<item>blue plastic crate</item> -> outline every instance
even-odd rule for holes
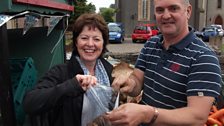
[[[19,124],[23,124],[25,119],[25,113],[23,109],[22,104],[23,98],[26,92],[32,88],[35,84],[37,80],[37,71],[34,65],[33,59],[29,57],[28,58],[16,59],[10,59],[10,66],[11,76],[13,95],[14,98],[13,98],[15,110],[17,122]]]

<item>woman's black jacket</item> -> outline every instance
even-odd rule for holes
[[[36,85],[32,90],[27,92],[24,98],[23,105],[25,112],[29,115],[32,126],[81,126],[81,118],[83,99],[84,90],[79,86],[78,81],[74,78],[78,74],[82,74],[84,73],[79,64],[73,55],[72,58],[66,63],[54,66],[40,79]],[[100,58],[105,68],[111,83],[112,79],[111,74],[113,69],[112,65],[104,59]]]

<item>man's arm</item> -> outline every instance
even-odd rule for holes
[[[206,122],[214,99],[213,97],[203,96],[191,96],[187,99],[188,101],[188,103],[187,107],[176,109],[170,110],[162,109],[158,109],[159,113],[159,115],[155,123],[155,126],[190,126],[188,125],[195,126],[203,126]],[[150,115],[149,116],[150,118]]]
[[[151,125],[156,126],[202,126],[205,124],[209,114],[214,99],[213,97],[203,96],[192,96],[188,97],[188,104],[186,107],[175,109],[170,110],[157,108],[159,114],[157,118],[153,124]],[[141,123],[148,123],[152,120],[155,113],[155,112],[152,106],[146,105],[135,104],[131,103],[127,103],[120,106],[116,109],[112,111],[107,114],[107,117],[111,122],[114,125],[133,126],[138,125]]]

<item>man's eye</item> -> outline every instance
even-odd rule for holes
[[[158,8],[157,10],[156,8],[156,13],[160,13],[159,14],[163,13],[164,9]]]
[[[172,12],[176,12],[178,9],[178,7],[171,7],[169,10]]]

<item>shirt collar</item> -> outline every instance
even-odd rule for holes
[[[166,51],[171,51],[171,52],[175,51],[179,51],[184,49],[186,47],[191,43],[193,37],[194,38],[195,37],[194,33],[194,29],[191,27],[189,27],[189,31],[190,31],[183,39],[176,44],[170,46],[168,50]],[[163,38],[161,35],[161,38],[159,42],[158,41],[158,46],[162,48],[163,48],[162,44],[163,46]]]

